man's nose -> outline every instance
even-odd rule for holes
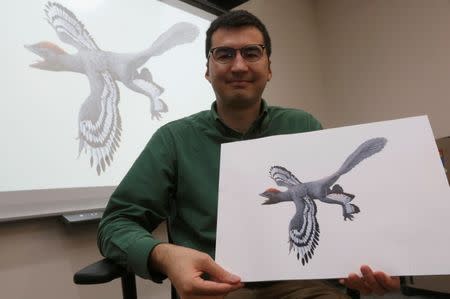
[[[241,51],[237,51],[236,55],[231,63],[232,63],[231,67],[231,71],[236,72],[248,71],[248,66],[246,61],[242,56],[240,52]]]

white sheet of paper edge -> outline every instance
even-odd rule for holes
[[[334,278],[345,277],[352,272],[357,272],[362,263],[392,275],[434,275],[450,273],[450,191],[439,156],[428,118],[423,116],[289,135],[281,135],[246,141],[223,144],[221,150],[216,256],[216,261],[229,271],[240,276],[245,281]],[[374,137],[384,137],[389,140],[382,151],[366,159],[337,181],[345,191],[356,195],[352,202],[361,209],[353,221],[343,221],[342,207],[316,201],[318,221],[320,225],[320,240],[313,256],[306,265],[302,265],[293,253],[289,254],[288,225],[295,212],[294,202],[288,202],[271,205],[260,205],[266,199],[258,195],[270,187],[276,187],[283,191],[287,188],[277,186],[269,176],[270,167],[276,165],[283,166],[288,169],[302,182],[314,181],[329,175],[338,169],[346,158],[364,141]]]

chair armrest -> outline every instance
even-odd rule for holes
[[[73,279],[76,284],[97,284],[106,283],[111,281],[117,278],[123,277],[127,272],[126,268],[122,267],[115,263],[109,259],[105,258],[94,263],[89,265],[75,273]]]

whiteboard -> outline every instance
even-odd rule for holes
[[[4,95],[0,101],[0,135],[3,143],[0,149],[0,221],[20,218],[59,214],[64,212],[103,208],[115,185],[119,183],[155,131],[164,124],[199,111],[209,109],[214,96],[208,82],[204,78],[206,58],[204,52],[205,33],[213,16],[191,7],[185,10],[186,4],[178,3],[176,7],[156,0],[110,1],[96,0],[63,0],[56,2],[19,0],[3,3],[0,32],[4,39],[0,51],[3,62],[0,78]],[[181,42],[185,35],[172,33],[167,40],[176,45],[148,58],[142,65],[124,73],[122,81],[113,74],[112,65],[117,68],[130,55],[136,55],[146,50],[163,34],[168,33],[175,24],[188,24],[195,34],[191,41]],[[86,29],[85,44],[93,40],[98,47],[101,55],[91,56],[82,63],[74,64],[81,50],[57,34],[57,30],[67,30],[73,19],[78,20]],[[103,123],[116,129],[114,139],[104,147],[93,147],[100,144],[100,139],[89,139],[80,133],[81,122],[87,120],[95,125],[101,111],[105,111],[106,119]],[[48,50],[50,44],[60,48],[71,61],[70,67],[64,64],[64,70],[50,70],[29,66],[47,59],[39,54],[41,49]],[[167,107],[159,112],[159,121],[152,112],[152,103],[158,104],[161,98]],[[75,66],[84,65],[86,60],[90,63],[84,72],[74,72]],[[146,93],[130,88],[139,79]],[[112,115],[111,108],[121,119],[115,123],[106,118]],[[104,138],[110,130],[98,134],[98,138]],[[114,63],[101,57],[115,57]],[[135,77],[131,80],[126,79],[128,73]],[[102,78],[98,84],[97,73]],[[116,132],[120,125],[120,137]],[[92,94],[94,101],[87,100]],[[104,71],[111,75],[105,78]]]

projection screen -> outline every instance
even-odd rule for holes
[[[1,73],[3,96],[1,100],[0,134],[2,138],[0,177],[0,221],[52,215],[103,208],[115,186],[119,183],[157,128],[169,122],[210,107],[215,95],[204,77],[206,60],[204,54],[205,32],[214,16],[180,2],[173,5],[154,0],[60,0],[56,2],[18,0],[6,2],[3,6],[0,30],[4,39],[1,50],[4,66]]]

